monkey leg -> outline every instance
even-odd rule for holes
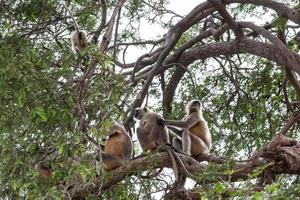
[[[183,150],[186,154],[191,155],[191,135],[189,131],[187,130],[186,129],[183,133],[182,138],[182,146]]]
[[[177,179],[173,186],[173,188],[178,189],[183,188],[185,184],[187,179],[186,176],[181,173],[179,173],[178,181]]]
[[[182,150],[182,142],[179,138],[175,137],[174,137],[172,141],[172,144],[175,150],[179,152],[183,151]]]
[[[209,150],[205,142],[200,138],[192,134],[190,134],[191,144],[191,156],[194,156],[192,157],[202,154],[208,154],[209,152]]]
[[[181,139],[180,139],[176,137],[174,138],[173,138],[172,143],[172,147],[176,152],[189,156],[191,156],[187,154],[183,151],[182,147],[182,143]]]
[[[133,149],[131,139],[127,134],[125,137],[127,139],[124,139],[124,144],[122,146],[122,160],[123,158],[126,162],[127,161],[131,159],[133,150],[132,151],[132,147]]]
[[[183,130],[181,129],[176,128],[172,126],[167,126],[168,129],[173,133],[179,136],[180,137],[182,137]]]
[[[114,155],[108,154],[103,152],[101,153],[102,157],[103,167],[106,171],[112,170],[119,167],[124,164],[124,161],[118,157]]]

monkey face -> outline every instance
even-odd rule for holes
[[[135,109],[134,118],[138,119],[139,120],[144,116],[142,115],[148,111],[146,107],[144,108],[137,108]]]
[[[116,131],[112,132],[111,132],[109,136],[108,137],[108,138],[117,137],[120,133]]]
[[[187,104],[186,109],[187,113],[197,112],[201,111],[202,105],[201,101],[197,100],[193,100],[191,101]]]
[[[193,100],[192,102],[192,106],[199,107],[199,108],[202,107],[202,103],[198,100]]]
[[[109,138],[115,136],[116,136],[120,134],[127,134],[126,130],[125,130],[124,126],[123,126],[120,124],[114,121],[112,122],[114,123],[110,126],[109,131]]]

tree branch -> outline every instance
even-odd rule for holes
[[[92,40],[94,44],[97,44],[98,40],[99,37],[104,28],[105,28],[107,15],[107,9],[106,0],[101,0],[101,12],[102,10],[101,22],[99,26],[95,32],[93,37]]]
[[[249,179],[253,179],[261,176],[264,174],[258,174],[258,176],[251,176],[251,173],[254,172],[257,167],[268,165],[272,168],[272,172],[276,175],[285,173],[294,174],[300,174],[300,143],[281,134],[277,134],[268,145],[267,145],[256,154],[250,160],[239,162],[227,158],[210,155],[202,156],[198,157],[197,160],[211,162],[221,166],[225,163],[230,163],[230,164],[234,170],[231,174],[219,172],[213,174],[215,175],[205,182],[216,182],[221,179],[227,181],[234,182]],[[108,178],[97,178],[95,182],[75,187],[68,192],[73,199],[81,199],[85,197],[90,193],[98,192],[99,186],[102,184],[101,191],[112,187],[127,176],[139,176],[144,170],[149,170],[148,166],[152,166],[156,169],[165,167],[172,168],[170,159],[167,153],[163,152],[164,153],[157,153],[147,156],[131,160],[125,165],[113,170],[107,174]],[[188,171],[195,174],[200,171],[206,170],[207,166],[206,164],[198,162],[192,158],[183,154],[179,154]],[[102,183],[101,180],[105,181]]]
[[[222,3],[221,0],[208,0],[219,12],[227,24],[230,26],[234,33],[237,38],[239,38],[243,36],[243,32],[241,28],[232,17],[228,12],[225,7]]]

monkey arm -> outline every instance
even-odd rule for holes
[[[172,126],[168,126],[168,128],[171,132],[173,136],[173,133],[175,136],[175,134],[180,137],[182,137],[182,134],[184,130],[181,130],[176,128]]]
[[[122,155],[125,160],[130,160],[132,156],[132,143],[130,137],[127,135],[126,134],[124,143],[123,148],[123,155]]]
[[[186,121],[174,120],[165,120],[167,126],[173,126],[181,128],[188,128],[188,125]]]

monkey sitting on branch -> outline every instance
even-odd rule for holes
[[[123,126],[115,122],[114,123],[110,128],[109,131],[109,136],[105,144],[104,150],[105,151],[101,153],[102,157],[103,167],[106,171],[112,170],[119,167],[123,165],[130,160],[132,156],[132,152],[133,148],[132,141],[129,135]]]
[[[72,32],[70,36],[72,46],[72,50],[76,53],[78,53],[87,46],[87,36],[85,31],[80,30],[78,24],[75,19],[72,13],[68,7],[67,7],[65,3],[63,3],[64,6],[71,16],[75,29],[76,30]]]
[[[39,182],[44,183],[49,183],[51,181],[52,177],[52,171],[50,167],[46,166],[44,165],[46,164],[39,163],[35,165],[35,169],[38,173],[38,178]]]
[[[185,153],[194,157],[203,154],[208,154],[212,143],[211,135],[209,131],[207,123],[203,116],[202,111],[202,103],[198,100],[193,100],[186,104],[186,109],[187,115],[182,121],[174,120],[166,120],[166,125],[172,130],[183,139],[175,138],[173,140],[173,145],[177,147],[182,147],[182,149]],[[183,132],[175,129],[174,130],[172,126],[180,128],[183,128]]]
[[[162,116],[156,113],[150,111],[146,108],[136,108],[134,117],[138,120],[140,120],[139,128],[138,126],[137,131],[137,137],[140,144],[143,150],[148,150],[152,151],[159,148],[166,151],[170,157],[172,163],[176,181],[178,181],[178,169],[176,161],[177,159],[178,164],[181,168],[186,176],[193,177],[187,170],[183,163],[181,159],[172,148],[168,146],[169,142],[169,136],[165,121]]]

